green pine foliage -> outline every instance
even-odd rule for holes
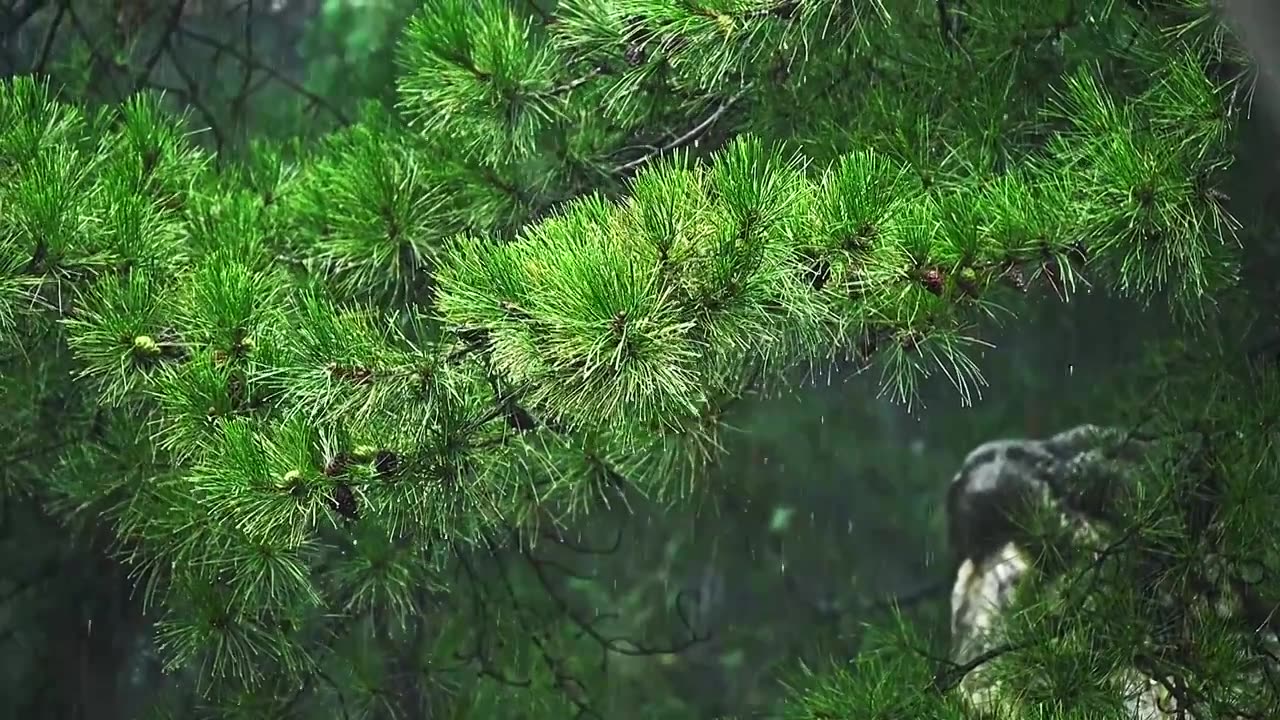
[[[23,76],[0,85],[0,391],[8,492],[33,496],[77,527],[105,523],[159,621],[156,636],[170,667],[212,717],[253,717],[455,717],[620,717],[648,699],[599,659],[673,651],[621,641],[570,606],[536,542],[633,493],[663,502],[686,502],[719,454],[734,400],[802,365],[852,358],[878,365],[886,397],[911,404],[924,378],[946,376],[964,401],[982,390],[980,321],[1014,315],[1028,286],[1070,297],[1090,286],[1168,304],[1192,333],[1213,324],[1213,299],[1235,287],[1240,250],[1220,186],[1232,160],[1234,122],[1247,101],[1248,66],[1208,0],[1124,4],[1108,0],[958,2],[810,0],[564,0],[548,11],[499,0],[431,0],[412,18],[398,48],[397,108],[366,107],[358,122],[304,148],[262,143],[238,163],[221,166],[151,94],[100,110],[62,99],[49,83]],[[938,669],[899,640],[909,629],[878,638],[850,667],[805,678],[783,711],[790,717],[964,717],[947,692],[921,696]],[[1125,634],[1091,614],[1027,628],[1043,644],[1025,661],[1050,670],[1024,717],[1101,717],[1079,708],[1045,715],[1053,697],[1094,681],[1067,672],[1097,645],[1087,632]],[[1272,563],[1270,519],[1250,502],[1274,473],[1244,471],[1269,453],[1267,432],[1226,439],[1218,458],[1232,489],[1229,542]],[[1152,475],[1132,502],[1141,517],[1175,503],[1172,483],[1197,471]],[[1216,408],[1168,408],[1167,421],[1236,416],[1248,392],[1223,393]],[[1203,647],[1205,688],[1229,671],[1231,647]],[[1148,540],[1185,551],[1187,527]],[[1143,612],[1118,582],[1105,602]],[[1172,383],[1155,402],[1176,403]]]

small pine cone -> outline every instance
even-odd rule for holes
[[[287,472],[281,479],[280,488],[296,499],[301,499],[305,497],[307,493],[307,488],[301,472],[295,469]]]
[[[352,461],[351,456],[344,452],[340,452],[328,461],[325,466],[323,471],[326,476],[333,477],[339,475],[349,466]]]
[[[377,450],[374,460],[374,468],[378,475],[385,477],[395,474],[400,466],[400,460],[397,454],[390,450],[384,449]]]
[[[371,381],[373,377],[373,370],[362,366],[345,366],[334,363],[330,363],[326,366],[326,370],[332,379],[336,380],[349,382],[356,385],[364,385]]]
[[[161,349],[158,343],[149,335],[138,335],[133,338],[132,343],[133,349],[136,355],[141,356],[154,356],[160,354]]]
[[[966,267],[961,269],[955,277],[956,286],[960,289],[961,292],[970,297],[977,297],[980,293],[979,277],[977,271],[970,267]]]
[[[359,519],[359,511],[357,498],[349,486],[344,483],[336,485],[330,498],[330,504],[332,509],[345,519],[352,521]]]
[[[643,63],[647,57],[643,46],[637,43],[630,43],[624,53],[624,58],[628,65],[634,67]]]
[[[922,273],[920,281],[928,291],[936,296],[941,296],[944,289],[945,279],[945,275],[939,268],[929,268]]]

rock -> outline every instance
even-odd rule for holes
[[[1001,631],[1019,585],[1038,567],[1027,520],[1037,510],[1057,524],[1068,543],[1098,558],[1119,522],[1107,512],[1118,488],[1127,488],[1148,444],[1127,437],[1119,431],[1083,425],[1045,440],[1001,440],[983,444],[970,453],[952,481],[946,498],[950,540],[959,562],[951,597],[951,660],[963,674],[957,689],[970,705],[991,718],[1019,718],[1016,688],[1002,688],[991,676],[1010,648]],[[1124,668],[1112,680],[1133,720],[1219,720],[1191,702],[1180,708],[1171,678],[1153,678],[1136,668]],[[1224,572],[1214,572],[1215,557],[1206,557],[1205,577],[1217,578],[1218,591],[1202,597],[1202,607],[1178,608],[1180,612],[1214,613],[1221,618],[1241,614],[1243,604]],[[1256,677],[1241,677],[1242,687],[1265,680],[1267,674],[1280,671],[1280,643],[1273,631],[1258,629],[1262,643],[1270,652],[1271,668],[1259,668]],[[1172,598],[1163,598],[1160,606],[1175,607]],[[1246,718],[1254,715],[1232,715],[1221,718]]]

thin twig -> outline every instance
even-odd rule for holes
[[[50,56],[55,37],[68,10],[70,0],[63,0],[59,4],[57,11],[45,35],[38,60],[33,70],[33,74],[43,74]]]
[[[655,158],[687,144],[697,139],[704,133],[746,94],[746,88],[739,91],[723,102],[717,108],[710,116],[688,131],[664,145],[653,150],[640,157],[616,167],[611,172],[615,174],[623,174]]]
[[[178,0],[172,8],[161,37],[150,55],[143,63],[143,67],[133,84],[136,91],[149,83],[152,72],[165,50],[169,46],[170,40],[184,12],[187,0]]]
[[[251,54],[247,54],[212,37],[186,27],[180,24],[176,29],[179,34],[192,40],[213,48],[219,53],[226,53],[252,69],[264,73],[291,90],[305,98],[314,106],[323,108],[344,124],[350,124],[351,121],[343,111],[323,97],[311,91],[273,68],[254,59]]]

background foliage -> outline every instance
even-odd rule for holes
[[[944,630],[947,557],[939,501],[957,460],[977,442],[1006,434],[1041,434],[1110,412],[1146,337],[1219,331],[1204,297],[1215,292],[1251,314],[1267,297],[1230,301],[1239,259],[1227,198],[1245,240],[1266,236],[1264,168],[1229,166],[1245,101],[1244,63],[1206,3],[1020,2],[847,2],[670,3],[638,2],[226,3],[18,3],[6,9],[10,72],[53,78],[9,82],[0,96],[0,205],[3,275],[6,530],[12,709],[41,717],[81,711],[168,715],[479,717],[703,717],[779,713],[808,718],[873,697],[831,675],[783,706],[781,679],[864,650],[864,622],[885,625],[892,596],[932,635]],[[635,273],[655,257],[679,266],[663,296]],[[1090,295],[1084,282],[1157,308]],[[1251,243],[1248,267],[1266,267],[1266,243]]]

